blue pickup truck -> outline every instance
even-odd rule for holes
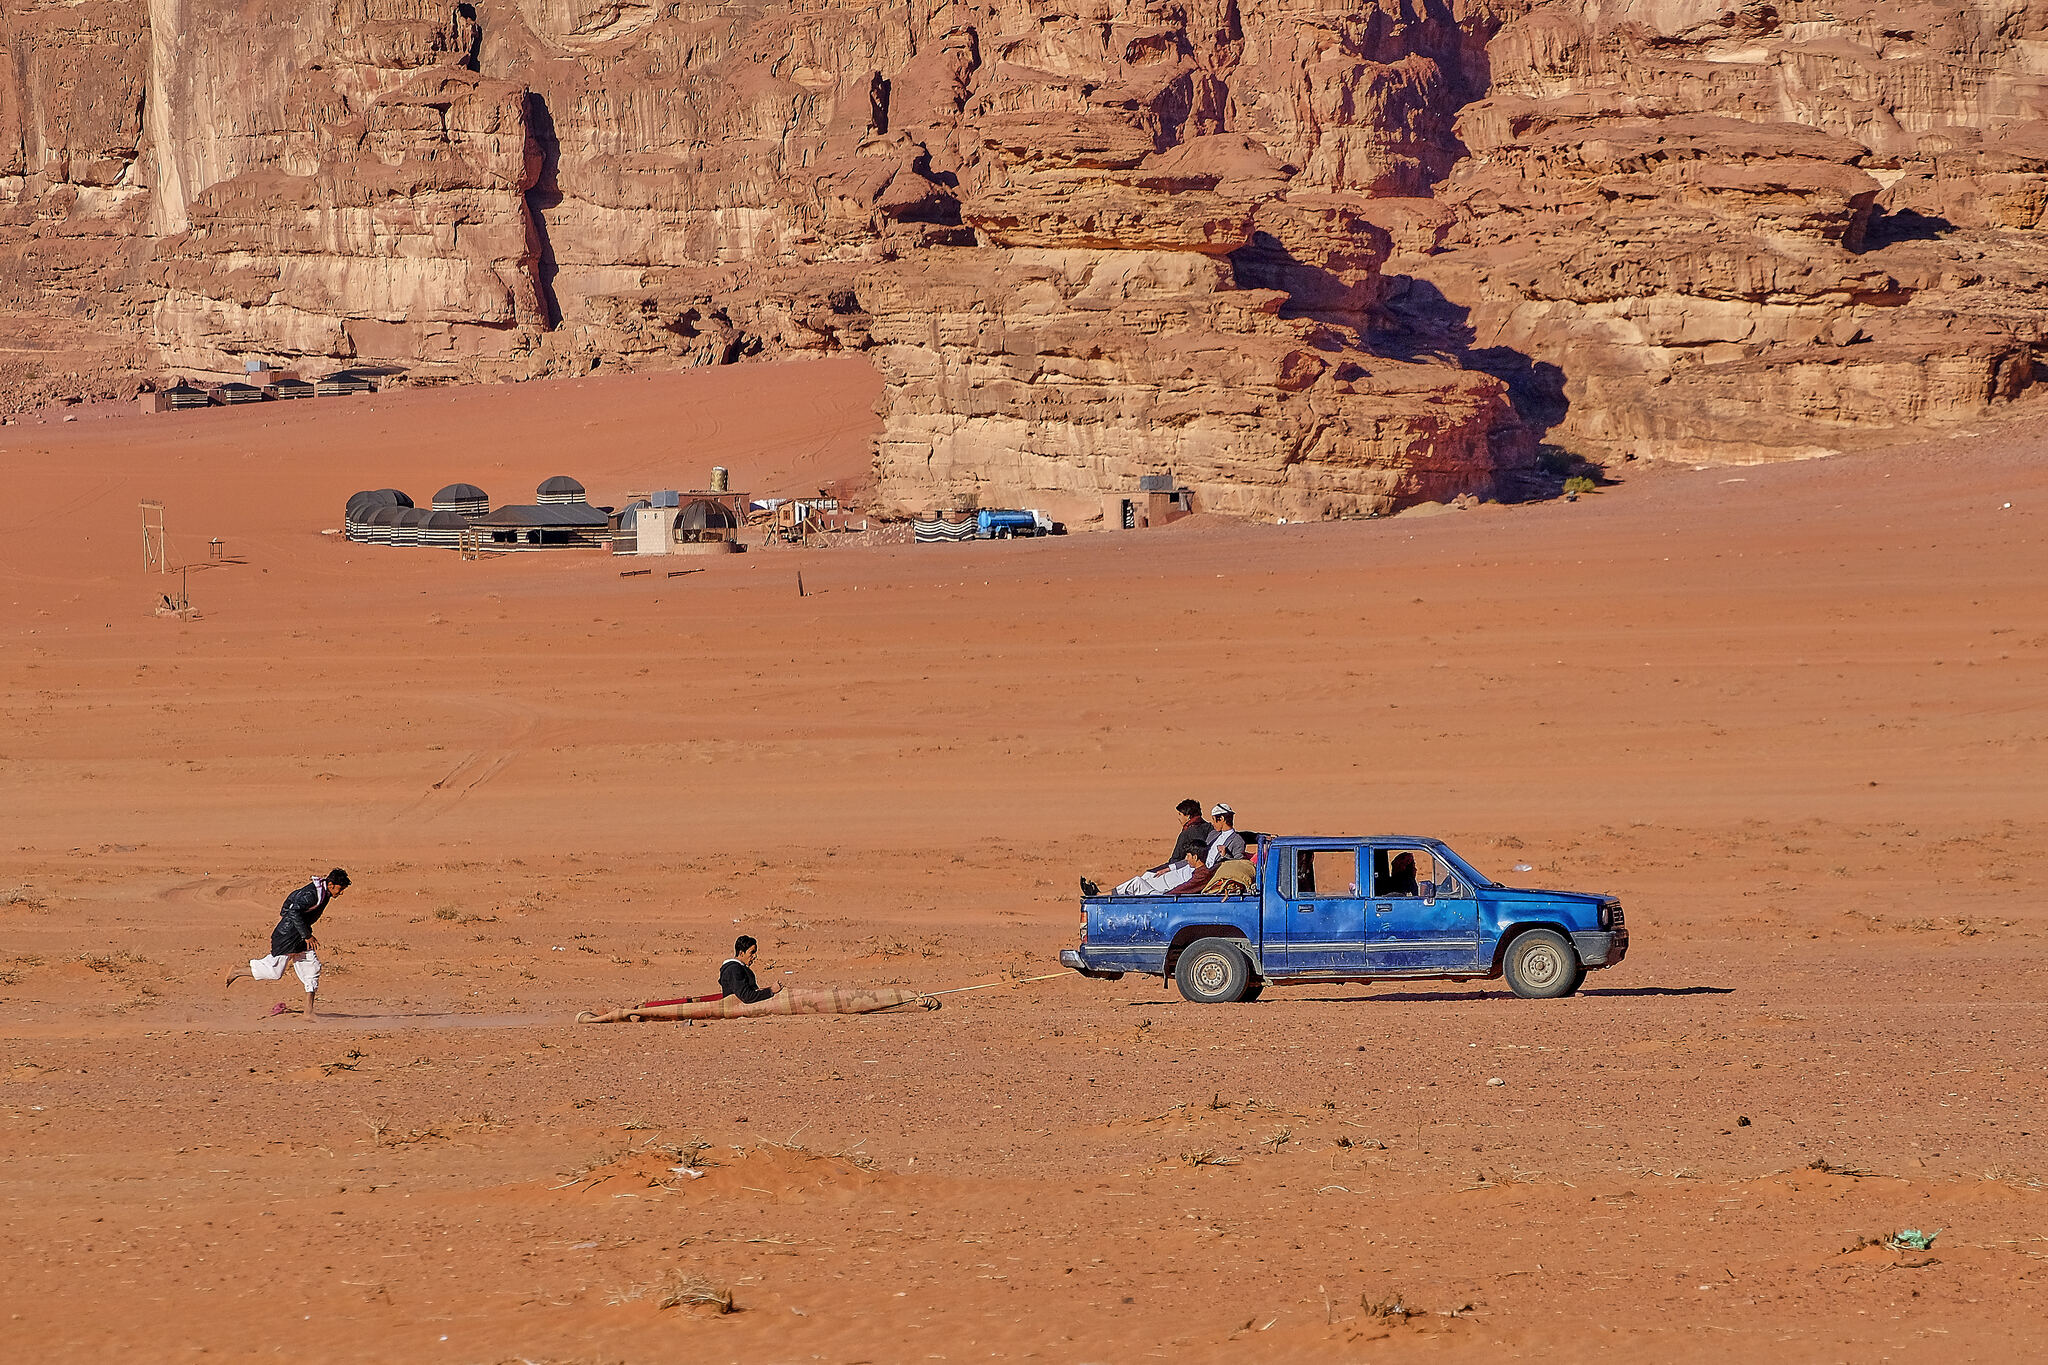
[[[1059,954],[1061,964],[1094,978],[1117,979],[1127,972],[1170,976],[1191,1003],[1255,1001],[1268,985],[1429,978],[1458,980],[1502,977],[1524,999],[1573,995],[1588,969],[1617,965],[1627,955],[1628,935],[1620,903],[1611,896],[1507,888],[1490,880],[1438,840],[1406,837],[1326,838],[1253,836],[1256,890],[1229,895],[1090,896],[1083,899],[1082,943]]]

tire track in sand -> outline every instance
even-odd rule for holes
[[[451,811],[481,786],[493,779],[514,759],[539,728],[540,720],[536,707],[498,697],[481,701],[468,696],[454,700],[497,711],[509,721],[497,743],[470,750],[443,776],[391,817],[393,825],[408,821],[429,822]]]

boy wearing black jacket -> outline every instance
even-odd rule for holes
[[[315,1000],[321,971],[313,929],[333,898],[341,894],[351,883],[346,871],[337,867],[324,877],[316,877],[289,895],[282,905],[280,921],[271,933],[270,956],[249,961],[247,974],[257,980],[279,981],[289,964],[306,991],[306,1015],[317,1018]],[[231,971],[226,980],[229,986],[243,974],[239,969]],[[281,1002],[273,1012],[286,1012]]]
[[[720,967],[719,982],[722,996],[736,996],[744,1003],[749,1004],[769,999],[780,990],[780,986],[765,988],[759,987],[751,967],[758,954],[757,940],[750,936],[742,935],[735,941],[735,957],[726,960]]]

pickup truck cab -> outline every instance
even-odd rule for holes
[[[1251,1002],[1271,984],[1353,983],[1387,979],[1503,979],[1522,998],[1567,997],[1580,987],[1586,970],[1616,965],[1627,955],[1628,935],[1621,906],[1612,896],[1509,888],[1490,880],[1438,840],[1398,836],[1324,838],[1254,836],[1255,889],[1249,893],[1135,896],[1100,895],[1083,898],[1082,943],[1060,953],[1061,964],[1092,977],[1115,979],[1130,971],[1173,978],[1186,1000],[1199,1003]]]

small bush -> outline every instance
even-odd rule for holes
[[[671,1271],[664,1281],[655,1287],[655,1300],[658,1308],[712,1306],[721,1315],[736,1311],[731,1290],[715,1287],[708,1279],[678,1270]]]
[[[1213,1149],[1204,1148],[1195,1151],[1183,1153],[1181,1158],[1188,1166],[1230,1166],[1240,1164],[1237,1158],[1218,1155]]]
[[[1597,491],[1598,485],[1593,478],[1581,475],[1575,475],[1566,479],[1563,486],[1563,491],[1568,494],[1591,493]]]

